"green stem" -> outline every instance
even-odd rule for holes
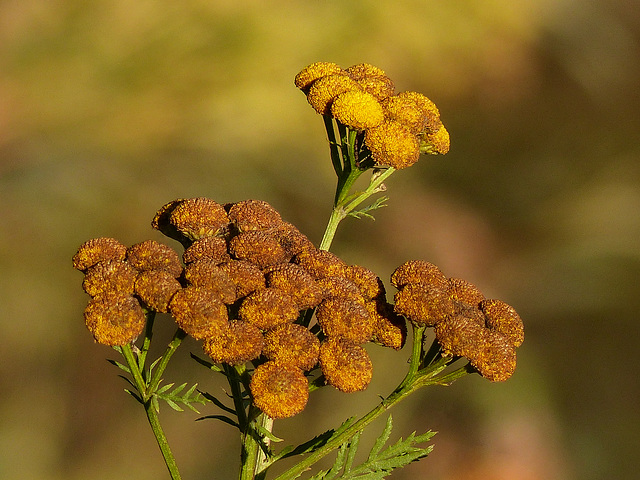
[[[149,400],[145,403],[145,409],[149,423],[154,434],[172,480],[182,480],[174,457],[170,448],[166,437],[162,428],[158,417],[158,413],[153,405],[153,401]]]
[[[162,356],[154,371],[149,383],[145,400],[150,399],[153,394],[155,394],[169,361],[183,340],[186,336],[186,333],[181,329],[177,329],[165,352]]]

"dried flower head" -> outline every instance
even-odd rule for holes
[[[407,284],[395,294],[395,312],[406,317],[414,323],[418,325],[433,326],[454,313],[454,304],[448,293],[434,286],[422,284]]]
[[[373,368],[372,363],[366,351],[363,347],[356,345],[341,337],[330,337],[321,343],[320,349],[319,360],[322,372],[328,384],[343,392],[348,393],[359,391],[366,389],[372,377],[372,372]]]
[[[237,300],[236,289],[236,285],[227,273],[223,269],[219,268],[215,260],[202,259],[191,263],[184,269],[184,278],[190,285],[198,287],[203,287],[217,294],[222,302],[226,304],[232,304]]]
[[[374,328],[374,322],[371,318],[363,302],[352,301],[333,297],[322,301],[316,310],[316,317],[324,333],[328,336],[341,336],[355,344],[362,344],[367,342],[372,339]]]
[[[143,330],[146,320],[144,313],[139,303],[133,296],[114,292],[109,292],[90,300],[84,312],[85,324],[98,343],[111,346],[121,346],[133,342]]]
[[[169,303],[174,294],[181,289],[181,285],[178,281],[172,274],[165,270],[147,270],[139,273],[135,281],[135,293],[147,307],[154,311],[164,313],[168,312]]]
[[[524,327],[523,322],[519,315],[514,308],[501,300],[487,299],[480,302],[480,309],[484,314],[486,318],[486,326],[490,329],[499,332],[507,337],[515,347],[519,347],[524,342]]]
[[[346,75],[346,74],[339,65],[329,62],[316,62],[306,67],[296,75],[294,82],[297,88],[301,89],[303,91],[307,92],[312,83],[318,79],[325,76],[335,74],[341,74]]]
[[[350,280],[344,277],[325,277],[317,280],[317,284],[322,290],[324,298],[337,298],[356,302],[364,304],[364,299],[358,286]]]
[[[282,323],[292,322],[297,319],[299,312],[296,304],[292,297],[286,293],[276,288],[264,288],[253,293],[244,299],[240,305],[238,313],[239,318],[255,325],[262,330],[268,330]]]
[[[476,306],[485,298],[481,291],[473,284],[463,279],[455,278],[449,278],[449,294],[454,300],[471,305]]]
[[[214,236],[209,236],[196,239],[183,253],[182,258],[184,263],[187,264],[194,262],[201,259],[209,259],[214,261],[217,263],[222,263],[228,261],[230,258],[227,252],[227,244],[225,238]]]
[[[154,240],[148,240],[143,242],[133,245],[127,249],[127,261],[135,268],[139,271],[162,269],[172,274],[176,278],[180,276],[182,272],[182,266],[179,254],[169,247]]]
[[[266,274],[266,280],[269,287],[277,288],[285,292],[291,296],[295,302],[299,310],[303,310],[317,306],[323,298],[323,293],[321,288],[307,271],[298,265],[290,263],[284,263],[271,268]]]
[[[273,361],[269,361],[258,366],[253,373],[250,384],[250,389],[254,404],[267,415],[274,419],[291,417],[301,412],[307,404],[308,398],[308,382],[302,370],[294,366]]]
[[[317,113],[324,115],[330,114],[331,106],[335,98],[342,93],[352,90],[361,90],[360,85],[354,80],[348,76],[343,74],[332,74],[321,77],[311,84],[307,96],[307,100]]]
[[[381,123],[385,118],[383,109],[378,100],[373,94],[360,90],[350,90],[337,96],[332,103],[331,108],[331,112],[334,117],[343,124],[357,130],[363,130],[375,127]]]
[[[189,286],[178,291],[173,295],[168,308],[181,329],[197,340],[219,335],[228,324],[228,315],[226,305],[222,303],[217,293],[210,291],[206,288]]]
[[[505,336],[498,332],[487,329],[484,332],[482,346],[478,355],[470,359],[470,363],[474,366],[483,377],[493,382],[505,381],[513,375],[516,367],[516,348]]]
[[[334,254],[324,250],[314,249],[312,250],[305,250],[301,252],[294,257],[294,262],[301,266],[306,270],[316,279],[331,276],[343,276],[344,272],[347,267],[346,263]]]
[[[435,325],[434,330],[438,341],[442,348],[444,354],[450,356],[458,356],[465,357],[472,360],[478,357],[482,348],[486,329],[475,320],[462,314],[457,314],[448,317]]]
[[[182,235],[191,240],[195,240],[202,237],[217,235],[227,227],[229,222],[227,214],[222,205],[210,199],[201,197],[182,200],[173,207],[169,216],[169,223],[175,227]]]
[[[233,223],[237,230],[241,232],[251,230],[265,230],[277,227],[282,221],[280,214],[267,202],[258,200],[246,200],[231,205],[228,212],[230,222]]]
[[[344,272],[344,277],[348,279],[352,282],[357,285],[363,297],[368,300],[384,296],[385,294],[385,288],[381,279],[372,271],[362,266],[356,265],[351,265],[346,268]]]
[[[137,273],[127,262],[118,260],[106,260],[98,263],[86,270],[82,285],[85,292],[93,297],[98,296],[107,292],[118,292],[122,294],[132,295],[134,291],[134,285]]]
[[[419,284],[431,285],[442,290],[447,290],[449,287],[449,282],[443,272],[435,265],[429,262],[420,260],[412,260],[404,263],[395,269],[391,277],[391,282],[398,290],[408,284]]]
[[[240,260],[231,260],[218,266],[218,267],[227,274],[235,286],[236,292],[236,298],[240,299],[247,296],[252,293],[265,287],[265,278],[261,270],[254,264],[248,261]]]
[[[264,335],[265,342],[263,352],[266,358],[282,363],[295,366],[305,371],[309,371],[318,363],[320,340],[307,329],[301,325],[293,323],[284,323],[266,332]]]
[[[255,326],[246,322],[234,320],[230,322],[219,334],[205,338],[203,344],[203,351],[217,363],[225,363],[231,365],[239,365],[258,358],[261,354],[264,343],[264,339],[261,331]]]
[[[89,268],[102,261],[109,260],[124,260],[126,255],[126,246],[115,239],[106,237],[102,237],[89,240],[83,243],[79,248],[72,261],[75,269],[85,272]]]
[[[241,233],[232,238],[229,243],[229,252],[237,259],[242,260],[246,260],[257,265],[260,269],[286,261],[286,253],[275,236],[266,231],[256,230],[253,231],[249,230]]]
[[[272,232],[286,253],[286,258],[289,259],[301,252],[305,250],[315,249],[314,244],[302,233],[293,225],[287,222],[282,222]]]
[[[450,148],[450,135],[446,128],[441,124],[440,127],[433,133],[427,134],[421,137],[420,148],[421,153],[432,154],[447,154]]]
[[[365,306],[374,324],[373,336],[372,341],[384,346],[399,350],[404,346],[407,335],[407,327],[404,317],[395,313],[393,305],[378,297],[379,298],[367,302]]]
[[[416,135],[400,123],[392,120],[385,120],[384,122],[373,128],[366,130],[365,135],[364,142],[366,146],[371,152],[371,156],[376,165],[392,167],[396,169],[401,169],[409,167],[419,160],[420,152],[420,144]]]

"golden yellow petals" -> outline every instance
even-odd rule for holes
[[[384,113],[382,107],[376,97],[370,93],[358,90],[351,90],[337,96],[333,102],[331,108],[331,112],[334,117],[343,124],[357,130],[363,130],[375,127],[384,121]]]

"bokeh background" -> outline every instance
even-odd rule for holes
[[[493,385],[474,375],[450,386],[425,389],[394,409],[393,438],[431,429],[439,431],[432,456],[395,474],[391,478],[559,480],[635,479],[639,470],[640,430],[638,313],[640,306],[640,8],[632,0],[343,1],[239,1],[2,0],[0,10],[0,478],[22,480],[168,478],[141,408],[122,391],[125,385],[105,358],[115,358],[114,351],[93,343],[81,320],[87,297],[81,290],[82,275],[71,268],[71,258],[82,241],[108,235],[130,244],[151,238],[177,246],[150,229],[150,221],[158,207],[177,197],[208,196],[223,203],[252,198],[266,200],[317,243],[321,239],[335,186],[322,123],[293,85],[294,75],[307,64],[322,60],[347,66],[367,61],[384,69],[401,90],[417,90],[434,99],[453,138],[450,154],[426,158],[388,180],[389,206],[376,212],[376,220],[346,221],[339,231],[333,250],[347,261],[370,267],[386,280],[395,267],[408,259],[427,259],[447,273],[474,282],[487,295],[512,303],[525,320],[527,338],[519,352],[517,373],[506,383]],[[163,408],[161,415],[185,479],[235,478],[239,443],[231,427]],[[366,392],[346,396],[324,388],[298,417],[277,422],[275,434],[299,442],[375,405],[379,395],[388,395],[404,371],[406,355],[371,346],[375,378]],[[191,381],[219,395],[223,385],[187,357],[200,347],[187,341],[166,376],[168,381]],[[159,351],[173,329],[166,320],[157,335]],[[201,413],[216,413],[209,405]]]

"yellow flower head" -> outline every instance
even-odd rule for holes
[[[330,337],[321,343],[320,349],[319,360],[322,372],[328,384],[343,392],[348,393],[359,391],[366,389],[372,377],[372,363],[366,351],[363,347],[356,345],[341,337]]]
[[[386,118],[399,122],[416,135],[424,132],[428,130],[433,119],[432,111],[424,109],[424,105],[418,102],[413,98],[408,95],[399,95],[387,97],[382,103],[385,113]]]
[[[346,74],[338,64],[327,62],[316,62],[306,67],[296,75],[294,82],[296,87],[304,91],[307,91],[313,82],[322,77],[334,74]]]
[[[343,124],[357,130],[363,130],[375,127],[381,123],[384,119],[384,113],[381,105],[374,95],[364,91],[358,90],[350,90],[337,96],[334,100],[331,106],[331,112],[334,117]]]
[[[366,130],[364,142],[368,149],[370,150],[373,161],[379,166],[387,166],[399,169],[405,168],[411,166],[418,160],[420,153],[420,145],[417,137],[401,124],[392,120],[386,120],[376,127]]]
[[[240,319],[255,325],[262,330],[268,330],[281,324],[295,321],[298,317],[299,311],[296,304],[291,296],[280,290],[275,288],[267,288],[254,292],[243,300],[239,308],[238,315]]]
[[[137,299],[133,296],[111,291],[91,300],[84,311],[85,324],[98,343],[111,346],[122,346],[134,341],[143,330],[146,320],[144,313]]]
[[[374,324],[363,302],[353,301],[334,297],[324,299],[316,309],[316,317],[324,333],[328,336],[340,336],[355,344],[362,344],[368,342],[373,337]]]
[[[269,287],[277,288],[290,295],[295,302],[299,310],[317,307],[323,297],[322,289],[308,272],[297,264],[285,263],[273,267],[266,272],[266,280]]]
[[[357,285],[350,280],[344,277],[333,276],[331,277],[327,277],[317,280],[318,285],[322,290],[324,298],[336,298],[353,302],[364,304],[364,299]]]
[[[450,148],[450,136],[444,125],[440,125],[439,129],[435,133],[424,135],[426,136],[421,137],[420,150],[422,153],[433,154],[446,154]]]
[[[424,116],[424,130],[418,133],[432,133],[436,131],[441,124],[440,119],[440,112],[434,102],[424,95],[418,92],[406,91],[397,94],[397,99],[400,105],[412,105],[420,110]]]
[[[369,64],[364,63],[349,67],[346,70],[350,77],[357,81],[360,86],[366,91],[375,96],[379,101],[393,95],[395,88],[393,82],[385,73],[382,69]]]
[[[369,300],[385,296],[385,288],[381,279],[372,271],[362,266],[356,265],[351,265],[346,268],[343,276],[357,285],[364,299]]]
[[[169,304],[169,310],[175,319],[179,327],[196,340],[219,335],[228,324],[228,318],[227,307],[220,299],[218,294],[202,287],[195,287],[191,286],[179,290],[174,294]]]
[[[286,364],[295,366],[305,371],[309,371],[317,364],[318,360],[320,343],[317,337],[304,327],[298,324],[286,323],[278,326],[266,332],[264,336],[265,342],[263,353],[268,360],[274,360],[282,364]]]
[[[220,268],[215,260],[206,259],[202,259],[191,263],[184,269],[184,278],[190,286],[198,287],[202,287],[217,294],[222,302],[226,304],[233,304],[237,299],[236,290],[236,286],[228,274]]]
[[[205,338],[203,344],[203,351],[217,363],[225,363],[231,365],[240,365],[257,358],[261,355],[262,350],[264,343],[264,339],[261,331],[255,326],[245,322],[233,320],[217,335]]]
[[[176,292],[182,288],[178,280],[172,274],[165,270],[147,270],[138,275],[135,282],[135,293],[144,303],[148,307],[154,311],[165,313],[168,311],[168,306],[171,299]]]
[[[258,200],[247,200],[233,204],[230,208],[228,212],[229,219],[234,225],[239,232],[250,230],[263,230],[277,227],[282,221],[280,214],[267,202]]]
[[[305,250],[315,249],[314,245],[308,237],[299,231],[293,224],[287,222],[283,222],[273,230],[274,235],[277,237],[278,241],[285,251],[288,259]]]
[[[345,92],[352,90],[362,90],[358,83],[347,75],[339,74],[332,74],[320,78],[312,84],[307,95],[307,99],[311,106],[321,115],[325,115],[330,113],[332,103],[337,96]]]
[[[294,366],[273,361],[268,361],[258,366],[253,373],[250,383],[250,389],[254,404],[267,415],[274,419],[291,417],[301,412],[307,404],[309,392],[308,381],[302,370]]]
[[[149,240],[133,245],[127,249],[127,262],[132,266],[139,271],[154,270],[158,269],[167,271],[175,277],[179,277],[182,272],[182,266],[179,254],[171,248],[154,240]]]
[[[126,246],[112,238],[102,237],[89,240],[82,244],[73,258],[73,267],[78,270],[85,272],[87,269],[104,260],[124,260],[126,255]]]

